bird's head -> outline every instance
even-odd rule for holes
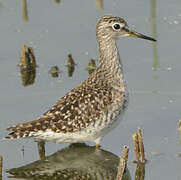
[[[108,37],[116,39],[120,37],[130,36],[144,39],[153,41],[157,41],[156,40],[152,38],[139,33],[130,29],[127,24],[125,20],[119,17],[109,16],[104,16],[98,21],[97,26],[97,37],[99,38],[101,35],[101,38],[108,38]]]

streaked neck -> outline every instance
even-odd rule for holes
[[[116,40],[110,37],[103,38],[102,36],[102,38],[98,38],[99,57],[99,61],[98,72],[100,71],[105,76],[106,80],[110,82],[113,86],[117,86],[120,87],[125,86],[125,83],[123,74],[122,65],[120,59],[119,53],[116,44]]]

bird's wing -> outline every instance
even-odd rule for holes
[[[106,88],[99,89],[99,88],[92,87],[85,85],[84,87],[83,85],[73,89],[69,92],[63,97],[45,113],[37,119],[33,121],[21,124],[16,125],[9,128],[7,130],[12,132],[5,138],[12,139],[16,138],[38,136],[39,132],[44,132],[48,130],[58,133],[63,133],[80,131],[81,129],[85,128],[90,125],[94,125],[95,121],[103,115],[104,111],[108,106],[111,102],[111,92]]]

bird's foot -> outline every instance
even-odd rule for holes
[[[101,148],[100,144],[96,144],[96,149],[95,147],[96,152],[100,151],[101,149]]]

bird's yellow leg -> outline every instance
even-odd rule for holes
[[[95,140],[96,146],[96,151],[99,151],[101,147],[100,144],[100,142],[101,138],[99,138]]]

